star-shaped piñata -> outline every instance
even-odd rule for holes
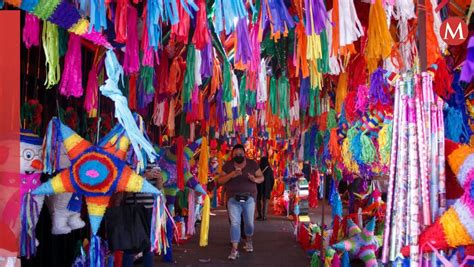
[[[76,193],[85,197],[91,226],[93,235],[96,235],[112,194],[116,192],[135,192],[148,193],[157,195],[161,192],[134,171],[124,162],[130,143],[129,138],[126,136],[125,131],[119,123],[107,136],[105,136],[102,140],[99,146],[95,146],[81,137],[70,128],[58,121],[57,124],[60,138],[72,163],[70,167],[62,171],[50,180],[33,191],[33,194],[44,195],[58,194],[67,192]]]
[[[347,220],[349,231],[349,236],[350,238],[333,245],[334,248],[340,251],[348,251],[351,256],[359,258],[365,262],[366,267],[378,266],[376,256],[376,251],[380,246],[381,241],[378,237],[374,236],[375,222],[375,218],[372,218],[362,231],[351,219]]]

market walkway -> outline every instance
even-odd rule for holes
[[[279,266],[310,266],[310,259],[296,241],[293,234],[293,228],[289,220],[285,217],[280,216],[278,217],[271,215],[265,222],[255,221],[256,226],[254,240],[254,252],[250,254],[243,252],[241,248],[241,257],[235,261],[229,261],[227,257],[230,251],[229,236],[229,224],[227,218],[227,212],[222,209],[212,210],[217,215],[211,217],[209,236],[209,245],[204,248],[199,247],[199,235],[195,236],[185,244],[180,246],[174,246],[174,254],[175,262],[174,266],[192,267],[199,266]],[[157,266],[164,265],[157,258]]]

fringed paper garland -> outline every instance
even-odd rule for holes
[[[22,34],[24,44],[27,49],[31,48],[33,46],[39,46],[40,26],[40,20],[35,16],[31,14],[27,13],[26,15],[25,13],[25,24],[23,30],[23,36]]]
[[[67,97],[73,96],[77,98],[82,96],[83,92],[82,83],[82,70],[81,41],[81,37],[77,35],[73,34],[69,34],[68,49],[65,58],[65,63],[59,90],[61,94]]]
[[[371,4],[369,15],[369,24],[367,32],[368,37],[367,50],[367,62],[369,73],[373,73],[377,67],[380,60],[387,58],[390,54],[393,41],[387,26],[385,12],[382,4],[382,0],[375,0],[375,3]]]
[[[208,244],[209,229],[210,219],[210,199],[208,195],[204,195],[204,202],[202,212],[201,230],[200,235],[200,239],[199,243],[201,247],[206,247]]]
[[[45,84],[47,89],[49,89],[58,83],[60,78],[59,50],[58,35],[58,30],[57,26],[49,22],[44,22],[43,27],[42,36],[43,48],[45,53],[45,57],[47,73]]]
[[[129,75],[133,73],[138,73],[140,66],[139,51],[139,47],[137,27],[138,15],[137,11],[134,7],[130,5],[127,9],[127,34],[126,47],[124,59],[123,69],[125,74]]]

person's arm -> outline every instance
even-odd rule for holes
[[[226,172],[222,171],[222,172],[219,176],[217,180],[217,181],[219,185],[223,185],[227,183],[228,181],[237,176],[241,174],[242,173],[241,170],[235,169],[237,170],[235,170],[228,174]]]
[[[259,167],[255,173],[255,175],[249,174],[249,179],[253,182],[259,184],[263,182],[264,180],[264,176],[261,170],[260,169]]]

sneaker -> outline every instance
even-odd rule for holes
[[[229,260],[235,260],[240,256],[238,251],[236,250],[231,250],[231,252],[229,256],[228,257]]]
[[[244,248],[246,252],[253,252],[253,245],[252,241],[246,241],[244,245]]]

